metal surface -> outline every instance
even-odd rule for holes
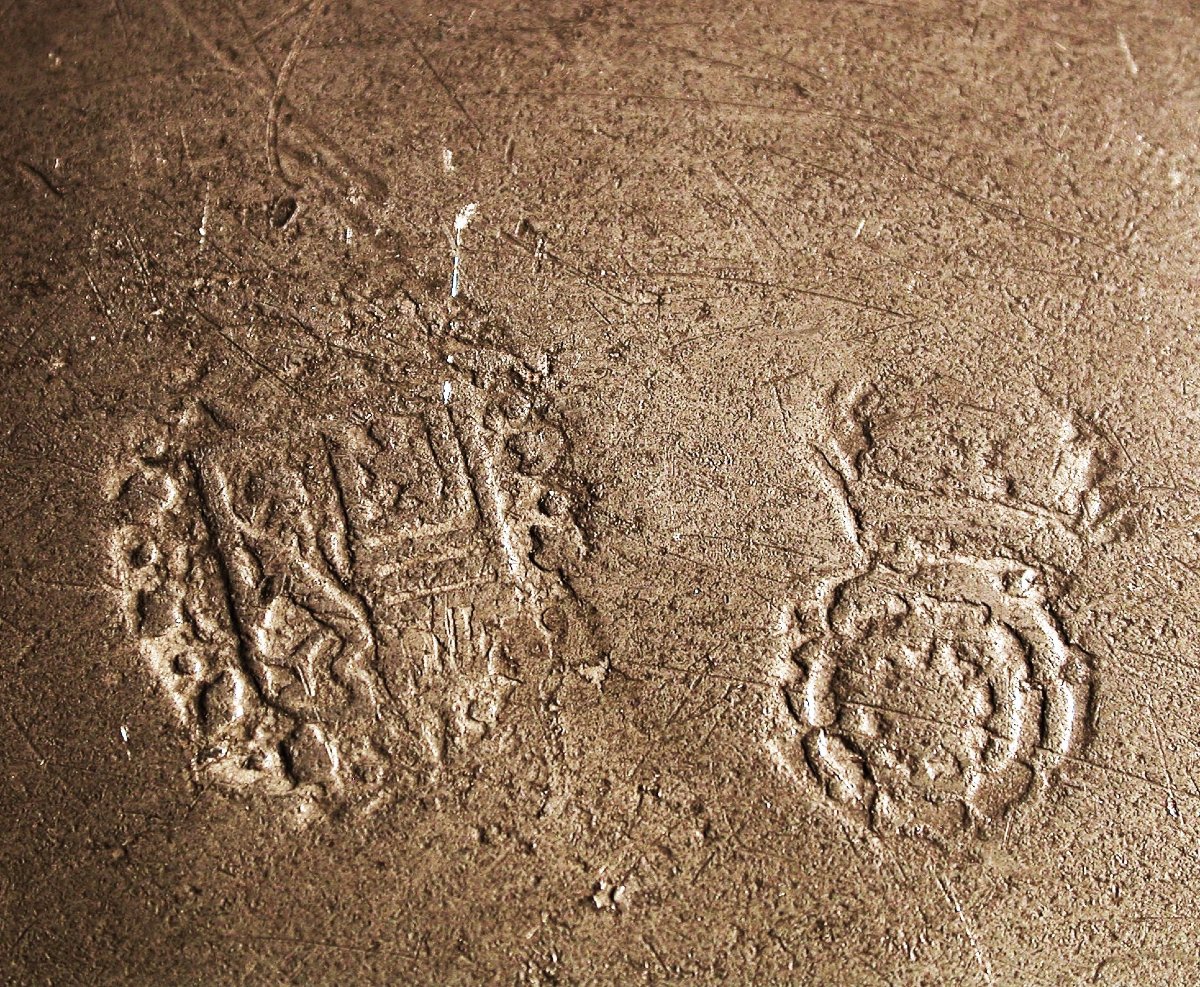
[[[2,6],[0,232],[0,904],[0,978],[12,983],[213,984],[1195,984],[1196,978],[1200,514],[1195,396],[1200,22],[1187,3],[896,3],[447,5],[246,0],[12,1]]]

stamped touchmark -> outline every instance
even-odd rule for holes
[[[121,519],[113,537],[113,558],[127,618],[144,656],[193,740],[197,774],[229,785],[334,798],[381,790],[388,778],[434,772],[495,731],[514,692],[543,681],[567,626],[572,597],[569,572],[586,548],[576,520],[581,495],[566,471],[567,441],[532,388],[514,383],[488,390],[464,375],[453,383],[432,380],[411,395],[411,413],[383,414],[323,431],[266,434],[221,423],[199,400],[135,434],[133,454],[113,471],[110,491]]]
[[[829,796],[857,813],[875,830],[941,833],[964,826],[984,827],[1039,790],[1050,772],[1080,738],[1088,693],[1087,655],[1066,643],[1034,570],[1008,559],[976,559],[915,544],[905,554],[876,559],[867,570],[825,585],[809,624],[798,625],[782,680],[786,704],[798,728],[798,755]]]
[[[1076,421],[1036,422],[1022,447],[995,422],[978,433],[975,455],[969,442],[941,440],[934,425],[904,415],[904,428],[892,429],[872,416],[873,390],[836,391],[824,404],[820,433],[809,447],[813,471],[852,550],[848,571],[823,581],[811,603],[800,603],[785,623],[779,678],[790,728],[770,743],[786,770],[815,780],[827,797],[877,832],[901,832],[939,840],[962,830],[981,832],[1042,792],[1068,753],[1085,740],[1092,687],[1089,655],[1071,642],[1055,609],[1055,591],[1036,547],[1112,537],[1119,514],[1104,465],[1111,461]],[[1019,549],[1007,526],[1015,514],[1055,530],[1058,535]],[[970,419],[942,417],[962,430]],[[970,513],[955,509],[963,500],[972,502]]]

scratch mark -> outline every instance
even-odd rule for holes
[[[1118,44],[1125,59],[1127,67],[1131,76],[1136,78],[1139,72],[1139,68],[1133,56],[1123,31],[1118,29],[1117,34]]]
[[[729,188],[737,199],[764,230],[777,249],[782,248],[773,225],[768,222],[736,183],[714,162],[709,165],[713,171]]]
[[[85,274],[93,293],[99,304],[101,313],[111,325],[113,321],[111,311],[107,301],[101,292],[94,278],[90,269],[85,267]]]
[[[289,185],[296,186],[283,173],[278,147],[279,115],[286,96],[286,89],[301,54],[307,43],[311,29],[322,9],[321,5],[314,2],[310,6],[309,15],[295,35],[278,73],[268,109],[266,141],[269,173],[274,177],[280,177]]]
[[[1079,230],[1031,215],[1019,207],[971,192],[950,181],[938,178],[924,172],[903,156],[886,148],[860,128],[847,124],[847,128],[867,143],[874,151],[903,168],[911,175],[927,184],[943,189],[952,195],[982,210],[990,210],[1010,216],[1019,222],[1044,230],[1064,239],[1078,241],[1110,255],[1119,255],[1117,248]]]
[[[478,203],[468,203],[458,213],[454,222],[454,235],[453,266],[451,278],[451,298],[458,297],[460,284],[460,266],[463,234],[477,212]]]
[[[539,260],[546,259],[597,291],[604,294],[625,305],[633,305],[637,303],[635,298],[625,296],[604,284],[598,277],[595,271],[583,268],[554,251],[547,249],[544,238],[540,238],[536,246],[531,245],[522,238],[502,230],[499,235],[502,239]]]
[[[205,246],[207,238],[209,213],[209,200],[211,189],[211,183],[206,183],[205,193],[201,218],[198,230],[201,250]]]
[[[252,40],[256,42],[309,7],[312,0],[303,0],[273,18],[256,31],[252,36]]]
[[[242,934],[218,935],[213,937],[213,941],[236,942],[265,942],[306,947],[314,949],[325,949],[351,952],[367,955],[385,954],[404,957],[415,960],[415,955],[392,948],[385,948],[385,942],[374,940],[367,944],[363,944],[346,941],[246,933]]]
[[[38,191],[51,195],[55,199],[60,200],[64,199],[64,194],[42,170],[23,160],[18,159],[14,160],[14,169],[16,173],[27,181]]]
[[[13,713],[9,712],[9,719],[16,728],[27,746],[33,755],[39,767],[46,767],[48,760],[40,749],[33,740],[29,730]]]
[[[645,934],[640,937],[643,943],[662,969],[665,974],[670,974],[670,970],[664,960],[660,953]]]
[[[9,711],[8,716],[10,720],[17,729],[25,743],[35,758],[38,765],[54,783],[71,801],[84,808],[88,808],[86,803],[60,775],[34,741],[30,729]]]
[[[268,78],[271,76],[271,70],[257,43],[257,38],[253,33],[247,19],[240,0],[222,0],[222,5],[229,11],[240,27],[245,38],[257,61]]]
[[[301,149],[301,156],[312,163],[325,177],[339,185],[343,185],[328,162],[336,164],[348,179],[358,182],[374,196],[381,198],[387,195],[388,183],[370,168],[359,164],[350,156],[337,148],[335,142],[313,125],[297,116],[291,121],[294,128],[305,135],[309,147]],[[268,71],[265,79],[260,77],[262,73],[250,73],[235,61],[179,9],[174,0],[156,0],[162,9],[175,18],[200,47],[219,67],[241,79],[257,93],[273,98],[278,86],[278,80],[271,78]],[[295,108],[283,94],[276,114],[286,109],[295,115]],[[276,123],[276,140],[279,140]]]
[[[768,281],[735,274],[697,270],[652,270],[647,272],[656,278],[668,278],[690,280],[711,280],[726,284],[741,284],[777,292],[781,297],[808,296],[849,305],[862,310],[875,312],[903,319],[915,319],[915,314],[906,311],[800,285]]]
[[[130,42],[130,38],[128,30],[128,16],[124,8],[122,0],[113,0],[113,7],[117,15],[118,21],[125,44],[128,46]]]
[[[182,10],[174,0],[156,0],[161,9],[176,20],[214,62],[225,70],[237,76],[244,74],[240,66],[226,53]]]
[[[943,893],[952,907],[972,946],[976,962],[989,985],[996,983],[989,960],[977,936],[960,903],[954,894],[948,879],[942,876],[938,876],[937,881]]]
[[[303,395],[276,370],[265,363],[232,337],[221,322],[215,317],[193,302],[188,302],[189,306],[197,313],[205,324],[228,344],[235,352],[269,379],[273,381],[294,397],[303,399]]]
[[[1180,796],[1200,799],[1200,793],[1177,789],[1163,781],[1141,774],[1129,769],[1107,764],[1068,754],[1038,744],[1034,750],[1050,754],[1068,763],[1078,765],[1140,782],[1152,788],[1170,792],[1178,800]]]
[[[1179,807],[1175,792],[1174,780],[1168,763],[1165,745],[1162,736],[1162,732],[1156,715],[1152,707],[1148,703],[1146,709],[1159,753],[1164,776],[1166,780],[1166,802],[1168,814],[1181,824]]]
[[[477,133],[481,139],[485,138],[484,133],[469,112],[461,99],[455,91],[431,63],[424,51],[412,36],[408,34],[408,41],[425,67],[460,113]]]

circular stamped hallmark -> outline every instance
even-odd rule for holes
[[[923,547],[905,561],[877,559],[866,569],[825,585],[812,620],[798,623],[782,676],[787,708],[795,722],[799,757],[829,797],[877,831],[941,837],[960,830],[981,830],[1039,793],[1049,775],[1080,739],[1089,698],[1089,665],[1086,654],[1068,642],[1048,602],[1040,572],[1017,561],[936,554]]]

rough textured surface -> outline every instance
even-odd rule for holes
[[[1200,780],[1196,328],[1200,17],[1185,3],[684,3],[431,5],[354,0],[11,0],[0,4],[0,381],[0,751],[0,978],[13,983],[216,984],[424,983],[1195,984]]]

